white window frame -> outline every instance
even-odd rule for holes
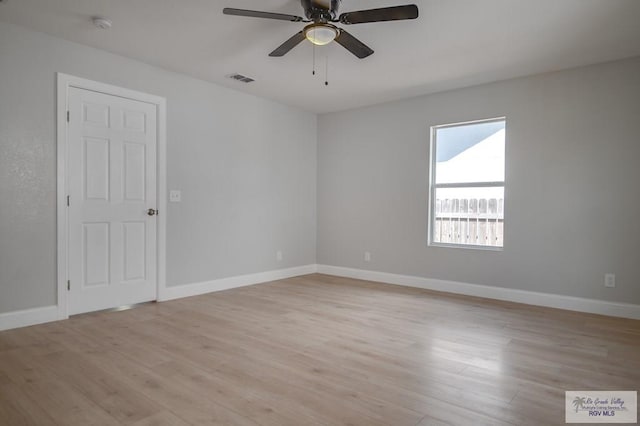
[[[429,185],[428,210],[429,214],[428,233],[427,239],[428,245],[433,247],[460,248],[476,250],[497,251],[504,251],[504,240],[502,246],[489,246],[470,244],[462,244],[435,242],[433,239],[433,232],[435,228],[436,212],[435,197],[436,189],[447,188],[479,188],[504,187],[506,192],[506,175],[504,181],[450,183],[436,184],[436,134],[438,130],[446,128],[457,127],[482,123],[488,123],[504,121],[506,126],[506,116],[483,119],[430,126],[430,162]],[[505,221],[503,218],[503,230],[506,226]],[[506,149],[506,139],[505,141],[505,151]]]

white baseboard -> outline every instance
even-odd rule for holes
[[[246,275],[236,276],[198,283],[167,287],[161,290],[157,301],[166,301],[186,297],[251,285],[313,273],[317,272],[317,266],[313,264],[301,266]]]
[[[164,301],[245,286],[318,272],[315,264],[302,266],[226,278],[205,282],[164,288],[159,290],[158,301]],[[37,308],[5,313],[0,313],[0,331],[17,328],[65,319],[61,314],[58,306],[46,306],[48,307]]]
[[[640,305],[606,301],[545,293],[450,281],[372,271],[325,265],[317,265],[317,272],[325,274],[405,286],[493,299],[568,310],[634,319],[640,319]]]
[[[29,326],[59,320],[59,311],[57,305],[44,307],[28,309],[0,314],[0,331],[5,330]]]
[[[204,282],[164,288],[160,290],[157,301],[164,301],[197,295],[315,273],[321,273],[331,275],[432,290],[555,308],[634,319],[640,319],[640,305],[605,301],[521,290],[458,282],[395,274],[335,266],[310,264],[302,266],[220,279]],[[0,331],[54,321],[62,319],[57,305],[5,313],[0,313]]]

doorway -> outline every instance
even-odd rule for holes
[[[161,219],[164,213],[164,162],[160,160],[164,153],[164,99],[124,89],[58,74],[58,105],[64,97],[63,121],[59,120],[58,156],[59,168],[58,178],[59,204],[58,303],[62,317],[66,316],[155,300],[158,296],[161,274],[164,270],[163,241],[165,221]],[[61,218],[64,229],[60,232]],[[60,192],[65,193],[61,201]]]

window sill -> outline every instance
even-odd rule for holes
[[[500,252],[504,251],[504,247],[489,246],[473,245],[460,244],[438,243],[432,242],[428,244],[428,247],[451,248],[462,249],[467,249],[485,251]]]

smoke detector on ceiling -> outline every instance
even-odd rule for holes
[[[112,26],[112,21],[108,19],[101,17],[94,17],[92,20],[93,24],[98,28],[105,30],[110,29]]]

